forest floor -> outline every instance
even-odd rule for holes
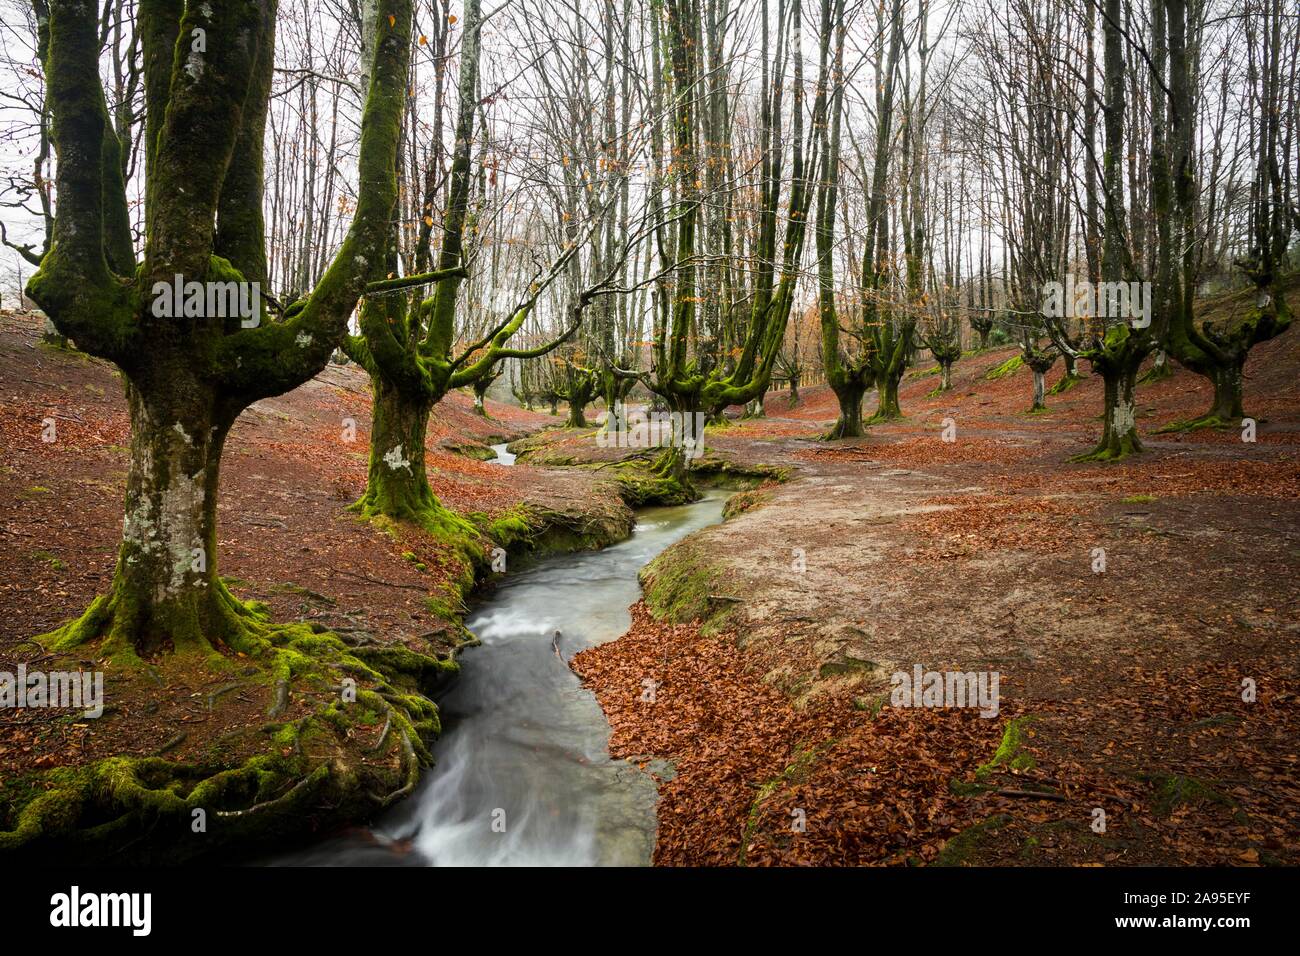
[[[906,378],[900,395],[905,417],[855,441],[819,442],[837,412],[827,388],[769,395],[766,418],[709,431],[701,471],[781,474],[729,501],[728,520],[678,543],[652,565],[628,635],[575,658],[574,667],[594,689],[612,724],[611,751],[643,765],[662,757],[657,864],[1260,864],[1300,862],[1300,626],[1300,341],[1293,332],[1256,350],[1247,371],[1247,410],[1261,421],[1253,445],[1234,431],[1155,436],[1156,428],[1208,406],[1208,383],[1184,371],[1139,389],[1139,420],[1149,451],[1115,466],[1068,464],[1099,435],[1100,381],[1091,375],[1029,416],[1030,373],[1023,369],[992,382],[984,376],[1016,353],[1007,347],[968,355],[955,367],[951,392],[934,394],[939,375],[923,367]],[[219,528],[221,571],[241,598],[266,602],[276,621],[305,620],[445,656],[464,638],[446,602],[457,599],[448,551],[422,532],[364,525],[344,509],[364,488],[370,401],[363,372],[333,366],[311,383],[246,411],[226,444]],[[43,346],[33,316],[0,313],[0,605],[0,662],[47,661],[31,638],[80,612],[109,583],[120,532],[129,432],[119,377],[108,364]],[[247,758],[265,721],[265,697],[205,671],[168,672],[167,681],[107,670],[108,711],[98,721],[40,708],[0,714],[0,816],[43,770],[124,754],[196,762]],[[473,415],[468,395],[452,394],[435,408],[429,435],[431,481],[444,502],[462,512],[502,517],[526,508],[560,525],[617,529],[629,519],[607,464],[627,453],[598,447],[591,430],[553,429],[525,442],[534,460],[592,467],[499,466],[475,459],[487,444],[555,427],[555,418],[489,402],[492,421]],[[1000,713],[890,707],[890,674],[922,669],[999,672]],[[646,678],[658,682],[654,704],[641,702]],[[57,441],[41,441],[44,419],[55,419]],[[956,425],[956,441],[941,441],[944,418]],[[1096,548],[1106,551],[1105,572],[1094,572]]]
[[[370,408],[367,377],[357,366],[333,367],[291,393],[257,403],[241,415],[225,445],[218,525],[220,572],[239,598],[268,604],[274,621],[301,621],[446,659],[464,641],[456,558],[449,548],[419,529],[363,523],[345,509],[365,488]],[[29,314],[0,313],[0,596],[0,671],[57,667],[33,638],[80,613],[111,581],[120,536],[130,436],[120,374],[108,363],[42,344],[39,319]],[[254,681],[234,688],[230,673],[213,672],[202,660],[168,660],[166,669],[119,667],[95,659],[89,646],[81,659],[62,663],[104,670],[106,711],[98,720],[50,707],[0,711],[0,831],[43,786],[42,772],[51,768],[77,768],[110,756],[163,756],[176,763],[234,766],[267,748],[267,689]],[[450,393],[433,411],[427,450],[431,481],[444,504],[462,513],[486,515],[486,520],[529,514],[542,533],[531,544],[547,548],[546,531],[582,530],[594,544],[609,543],[631,532],[631,513],[610,483],[573,469],[507,468],[481,459],[495,454],[486,445],[514,439],[558,420],[489,400],[490,420],[474,414],[469,394]],[[296,691],[282,720],[292,720],[330,703]],[[367,741],[359,741],[349,759],[378,764],[390,755],[369,753]],[[45,420],[54,421],[54,442],[41,440]]]
[[[909,374],[900,393],[905,420],[872,428],[865,439],[821,443],[838,410],[828,388],[805,389],[793,409],[786,393],[769,394],[765,418],[708,431],[706,457],[789,468],[791,477],[731,500],[727,520],[674,545],[643,573],[646,593],[627,636],[577,656],[573,667],[596,692],[613,728],[610,751],[639,763],[673,766],[661,779],[656,864],[1257,865],[1300,863],[1300,340],[1293,333],[1256,348],[1246,371],[1246,410],[1260,419],[1256,442],[1244,443],[1239,430],[1156,435],[1157,428],[1206,409],[1209,383],[1185,371],[1139,389],[1139,422],[1148,451],[1116,465],[1069,464],[1100,435],[1101,379],[1091,376],[1048,400],[1049,412],[1029,415],[1031,374],[1026,368],[992,382],[984,376],[1018,353],[1006,348],[966,355],[954,370],[952,391],[936,395],[937,372]],[[891,674],[924,670],[999,673],[1000,713],[891,706]],[[940,439],[944,418],[957,426],[954,443]],[[655,681],[654,703],[643,701],[646,680]]]

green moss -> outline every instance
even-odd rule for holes
[[[990,381],[998,380],[1013,374],[1023,367],[1024,363],[1023,355],[1019,354],[990,369],[985,373],[984,378]]]
[[[737,860],[738,866],[746,866],[747,849],[754,839],[762,804],[783,787],[790,784],[797,784],[805,780],[818,760],[838,741],[828,740],[815,747],[797,750],[793,761],[779,774],[761,785],[748,813]]]
[[[487,525],[487,534],[502,547],[508,550],[513,546],[522,542],[527,542],[540,528],[540,523],[527,507],[521,504],[490,521]]]
[[[1209,414],[1192,419],[1178,420],[1155,430],[1155,434],[1161,434],[1182,433],[1204,429],[1225,430],[1233,430],[1242,428],[1241,419],[1226,419],[1214,414]]]
[[[752,490],[762,484],[771,482],[784,483],[791,478],[791,468],[761,464],[741,465],[722,458],[706,457],[695,462],[691,470],[691,478],[696,484],[706,487],[717,487],[741,490]]]
[[[1059,395],[1073,388],[1082,380],[1082,376],[1075,374],[1073,375],[1065,374],[1048,390],[1047,394],[1052,395]]]
[[[819,677],[823,679],[847,675],[869,673],[873,672],[878,666],[875,662],[854,657],[846,654],[842,660],[829,661],[821,665],[818,672]]]
[[[480,461],[490,461],[496,459],[496,452],[485,444],[474,442],[466,442],[462,443],[444,443],[442,447],[455,454]]]
[[[56,858],[63,854],[82,863],[115,858],[129,849],[131,859],[176,862],[218,852],[227,845],[246,844],[250,837],[301,831],[325,820],[341,821],[387,804],[395,793],[409,792],[420,768],[432,762],[426,745],[441,729],[436,707],[423,693],[457,665],[400,646],[353,648],[315,623],[269,624],[250,611],[239,623],[246,635],[257,633],[264,645],[249,657],[261,673],[245,678],[248,684],[265,687],[275,701],[282,687],[294,687],[298,700],[317,704],[306,717],[267,726],[269,751],[232,766],[171,763],[160,758],[112,757],[81,768],[56,768],[43,774],[15,799],[8,792],[0,827],[0,849]],[[361,764],[344,756],[355,728],[376,726],[382,715],[388,729],[376,747],[376,758]],[[185,840],[192,810],[204,809],[210,828],[201,840]],[[346,702],[338,692],[345,675],[358,681],[357,702]],[[210,759],[223,753],[216,746],[207,749]]]
[[[771,498],[768,493],[755,490],[751,490],[738,493],[728,498],[724,505],[722,515],[724,521],[759,507]]]
[[[1152,503],[1158,500],[1156,496],[1148,494],[1135,494],[1122,499],[1122,503],[1127,504],[1145,504]]]
[[[1235,800],[1214,788],[1211,783],[1191,775],[1163,774],[1142,774],[1142,779],[1151,784],[1155,790],[1154,809],[1162,816],[1169,816],[1180,806],[1217,805],[1230,809],[1238,822],[1248,822],[1248,817]]]
[[[618,487],[620,496],[631,508],[653,505],[676,505],[689,503],[699,499],[700,494],[689,477],[690,473],[676,474],[670,469],[635,458],[614,464],[612,476]]]
[[[879,694],[872,696],[859,696],[854,699],[853,705],[856,710],[867,712],[872,720],[877,718],[889,702],[889,694]]]
[[[66,563],[48,551],[40,550],[32,552],[33,559],[47,563],[54,570],[60,572],[65,571],[67,567]]]
[[[735,602],[718,586],[723,573],[708,562],[686,542],[680,542],[661,553],[641,571],[640,577],[647,605],[655,617],[675,623],[683,623],[698,620],[702,622],[701,633],[715,633],[722,625]]]
[[[1036,766],[1036,762],[1030,753],[1023,749],[1029,723],[1034,719],[1030,715],[1011,720],[1007,723],[999,746],[990,760],[976,769],[976,780],[983,781],[997,769],[1027,770]]]
[[[949,839],[935,861],[933,865],[942,867],[970,865],[974,856],[986,845],[997,838],[1000,830],[1013,822],[1011,816],[1004,814],[998,814],[965,829]]]

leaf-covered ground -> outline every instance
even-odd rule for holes
[[[240,598],[267,603],[276,622],[300,620],[441,656],[462,639],[454,613],[453,552],[418,529],[394,527],[387,532],[356,519],[345,507],[360,496],[365,485],[370,407],[366,376],[356,366],[332,367],[290,394],[257,403],[240,417],[226,443],[219,514],[220,571]],[[108,363],[42,345],[39,320],[30,315],[0,312],[0,434],[4,475],[0,489],[0,670],[50,662],[31,638],[80,613],[110,580],[120,537],[130,430],[119,376]],[[246,686],[201,664],[168,659],[165,684],[145,670],[108,667],[105,676],[106,714],[84,721],[65,711],[39,708],[0,711],[0,798],[34,772],[57,766],[80,766],[110,755],[163,755],[174,761],[236,761],[259,750],[267,706],[263,686]],[[428,461],[435,492],[453,509],[496,517],[525,504],[539,510],[585,516],[626,511],[616,493],[582,472],[495,465],[454,452],[518,437],[557,419],[489,401],[490,420],[473,414],[471,396],[454,392],[436,407],[428,436]],[[294,693],[286,721],[321,703]],[[43,420],[55,422],[53,442],[42,441]],[[86,647],[85,666],[100,667],[93,647]]]
[[[655,566],[665,577],[647,593],[664,608],[680,600],[693,620],[659,621],[641,604],[630,634],[574,660],[612,721],[612,750],[662,774],[658,864],[1300,864],[1300,415],[1300,340],[1291,334],[1255,350],[1247,370],[1246,409],[1260,420],[1255,444],[1236,431],[1162,435],[1156,430],[1208,407],[1209,383],[1184,371],[1139,389],[1139,421],[1149,452],[1113,466],[1070,464],[1100,433],[1100,380],[1090,376],[1048,401],[1049,412],[1029,416],[1030,372],[990,381],[984,375],[1016,353],[1006,349],[968,355],[955,368],[952,392],[934,395],[938,374],[909,375],[901,391],[905,420],[873,428],[865,440],[818,442],[837,412],[826,388],[807,388],[793,409],[783,393],[769,395],[766,418],[709,432],[713,455],[793,467],[793,480],[758,492],[726,522],[675,546]],[[990,720],[969,710],[890,708],[890,674],[923,669],[999,672],[1002,709]],[[944,418],[956,425],[956,442],[941,441]],[[653,703],[643,698],[647,680],[657,682]],[[1105,572],[1094,571],[1099,548],[1105,551]]]

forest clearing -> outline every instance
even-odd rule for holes
[[[1161,927],[1249,926],[1269,872],[1300,865],[1300,341],[1290,327],[1300,287],[1300,19],[1284,0],[114,0],[0,0],[0,211],[0,859],[72,875],[100,866],[213,873],[230,864],[306,897],[325,890],[273,874],[325,867],[803,867],[933,871],[995,867],[1007,890],[1053,897],[1042,919],[1086,904],[1038,867],[1129,869],[1089,889],[1091,919],[1115,930],[1151,897]],[[51,872],[50,927],[103,926],[100,900]],[[172,920],[189,911],[165,879],[146,883]],[[917,915],[928,894],[872,882]]]

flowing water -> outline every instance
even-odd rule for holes
[[[495,463],[508,466],[515,464],[516,456],[508,451],[506,443],[501,443],[489,446],[496,452],[497,458],[489,463]]]
[[[656,791],[652,779],[625,762],[610,759],[607,749],[609,727],[594,697],[570,671],[566,662],[578,651],[621,636],[631,624],[627,608],[639,598],[638,570],[667,546],[695,530],[719,521],[726,492],[709,492],[703,500],[688,506],[643,509],[632,538],[601,551],[550,557],[508,573],[486,599],[474,608],[465,623],[483,643],[462,653],[462,671],[437,697],[444,733],[432,748],[436,763],[412,795],[371,825],[271,862],[284,865],[648,865],[654,844]],[[496,446],[501,465],[514,462],[502,446]]]

